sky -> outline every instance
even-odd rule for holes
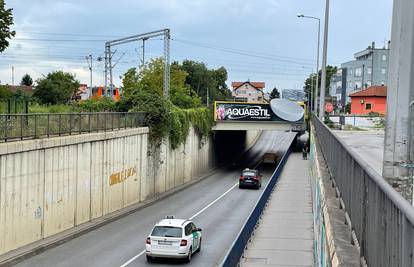
[[[93,56],[93,86],[103,85],[103,76],[104,64],[97,59],[104,56],[105,41],[166,28],[171,29],[171,61],[188,59],[202,61],[210,68],[217,68],[223,65],[228,71],[228,85],[233,81],[262,81],[266,83],[266,91],[270,91],[274,86],[280,89],[302,89],[304,81],[308,75],[316,69],[317,33],[317,20],[298,18],[298,13],[321,18],[321,47],[322,49],[325,0],[141,0],[6,0],[6,7],[13,9],[15,37],[11,42],[9,48],[0,55],[0,84],[12,84],[12,66],[14,70],[14,84],[18,84],[25,73],[30,74],[35,80],[54,70],[61,70],[73,73],[81,83],[90,83],[88,64],[85,57],[89,55]],[[374,41],[379,48],[390,38],[392,4],[392,0],[331,0],[328,41],[328,64],[336,65],[353,59],[353,54],[364,49]],[[137,42],[116,47],[114,72],[115,84],[120,85],[120,78],[129,68],[139,66],[142,55],[142,43]],[[145,42],[145,60],[162,56],[163,42],[159,37]]]

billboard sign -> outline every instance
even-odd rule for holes
[[[216,121],[285,121],[276,115],[272,110],[269,104],[263,103],[255,103],[233,102],[217,101],[215,103],[214,116]]]

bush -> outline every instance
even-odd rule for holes
[[[29,113],[66,113],[75,112],[77,111],[73,105],[56,104],[54,105],[41,105],[37,103],[31,103],[29,106]]]
[[[202,138],[207,136],[210,134],[213,122],[212,112],[206,108],[201,108],[183,109],[174,105],[168,100],[154,93],[142,91],[141,92],[137,92],[127,98],[122,100],[120,104],[123,108],[128,108],[129,111],[134,112],[146,112],[146,123],[150,129],[149,136],[150,142],[158,146],[162,140],[168,136],[169,136],[170,144],[173,149],[184,143],[189,133],[191,124]]]
[[[101,98],[93,98],[79,102],[75,104],[79,111],[88,112],[111,112],[116,111],[116,103],[112,98],[108,97],[103,97]]]

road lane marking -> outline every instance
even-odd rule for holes
[[[238,185],[238,182],[235,184],[220,196],[213,201],[201,210],[195,214],[191,217],[188,219],[190,220],[194,219],[196,217],[213,205],[223,197],[227,194]]]
[[[211,202],[206,206],[195,214],[188,219],[191,220],[198,216],[206,210],[217,202],[226,195],[240,183],[237,182],[231,187],[221,195]],[[120,266],[121,267],[125,267],[127,266],[145,253],[146,250],[145,249]]]

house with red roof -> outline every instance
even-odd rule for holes
[[[367,88],[350,94],[349,96],[351,99],[351,114],[355,114],[362,115],[372,112],[383,114],[387,113],[386,112],[386,104],[387,90],[387,86],[372,86]]]
[[[247,101],[248,102],[262,102],[264,101],[264,97],[263,90],[265,87],[265,83],[263,82],[255,82],[248,81],[244,82],[232,82],[232,86],[233,88],[232,92],[232,96],[239,99],[243,99]]]

